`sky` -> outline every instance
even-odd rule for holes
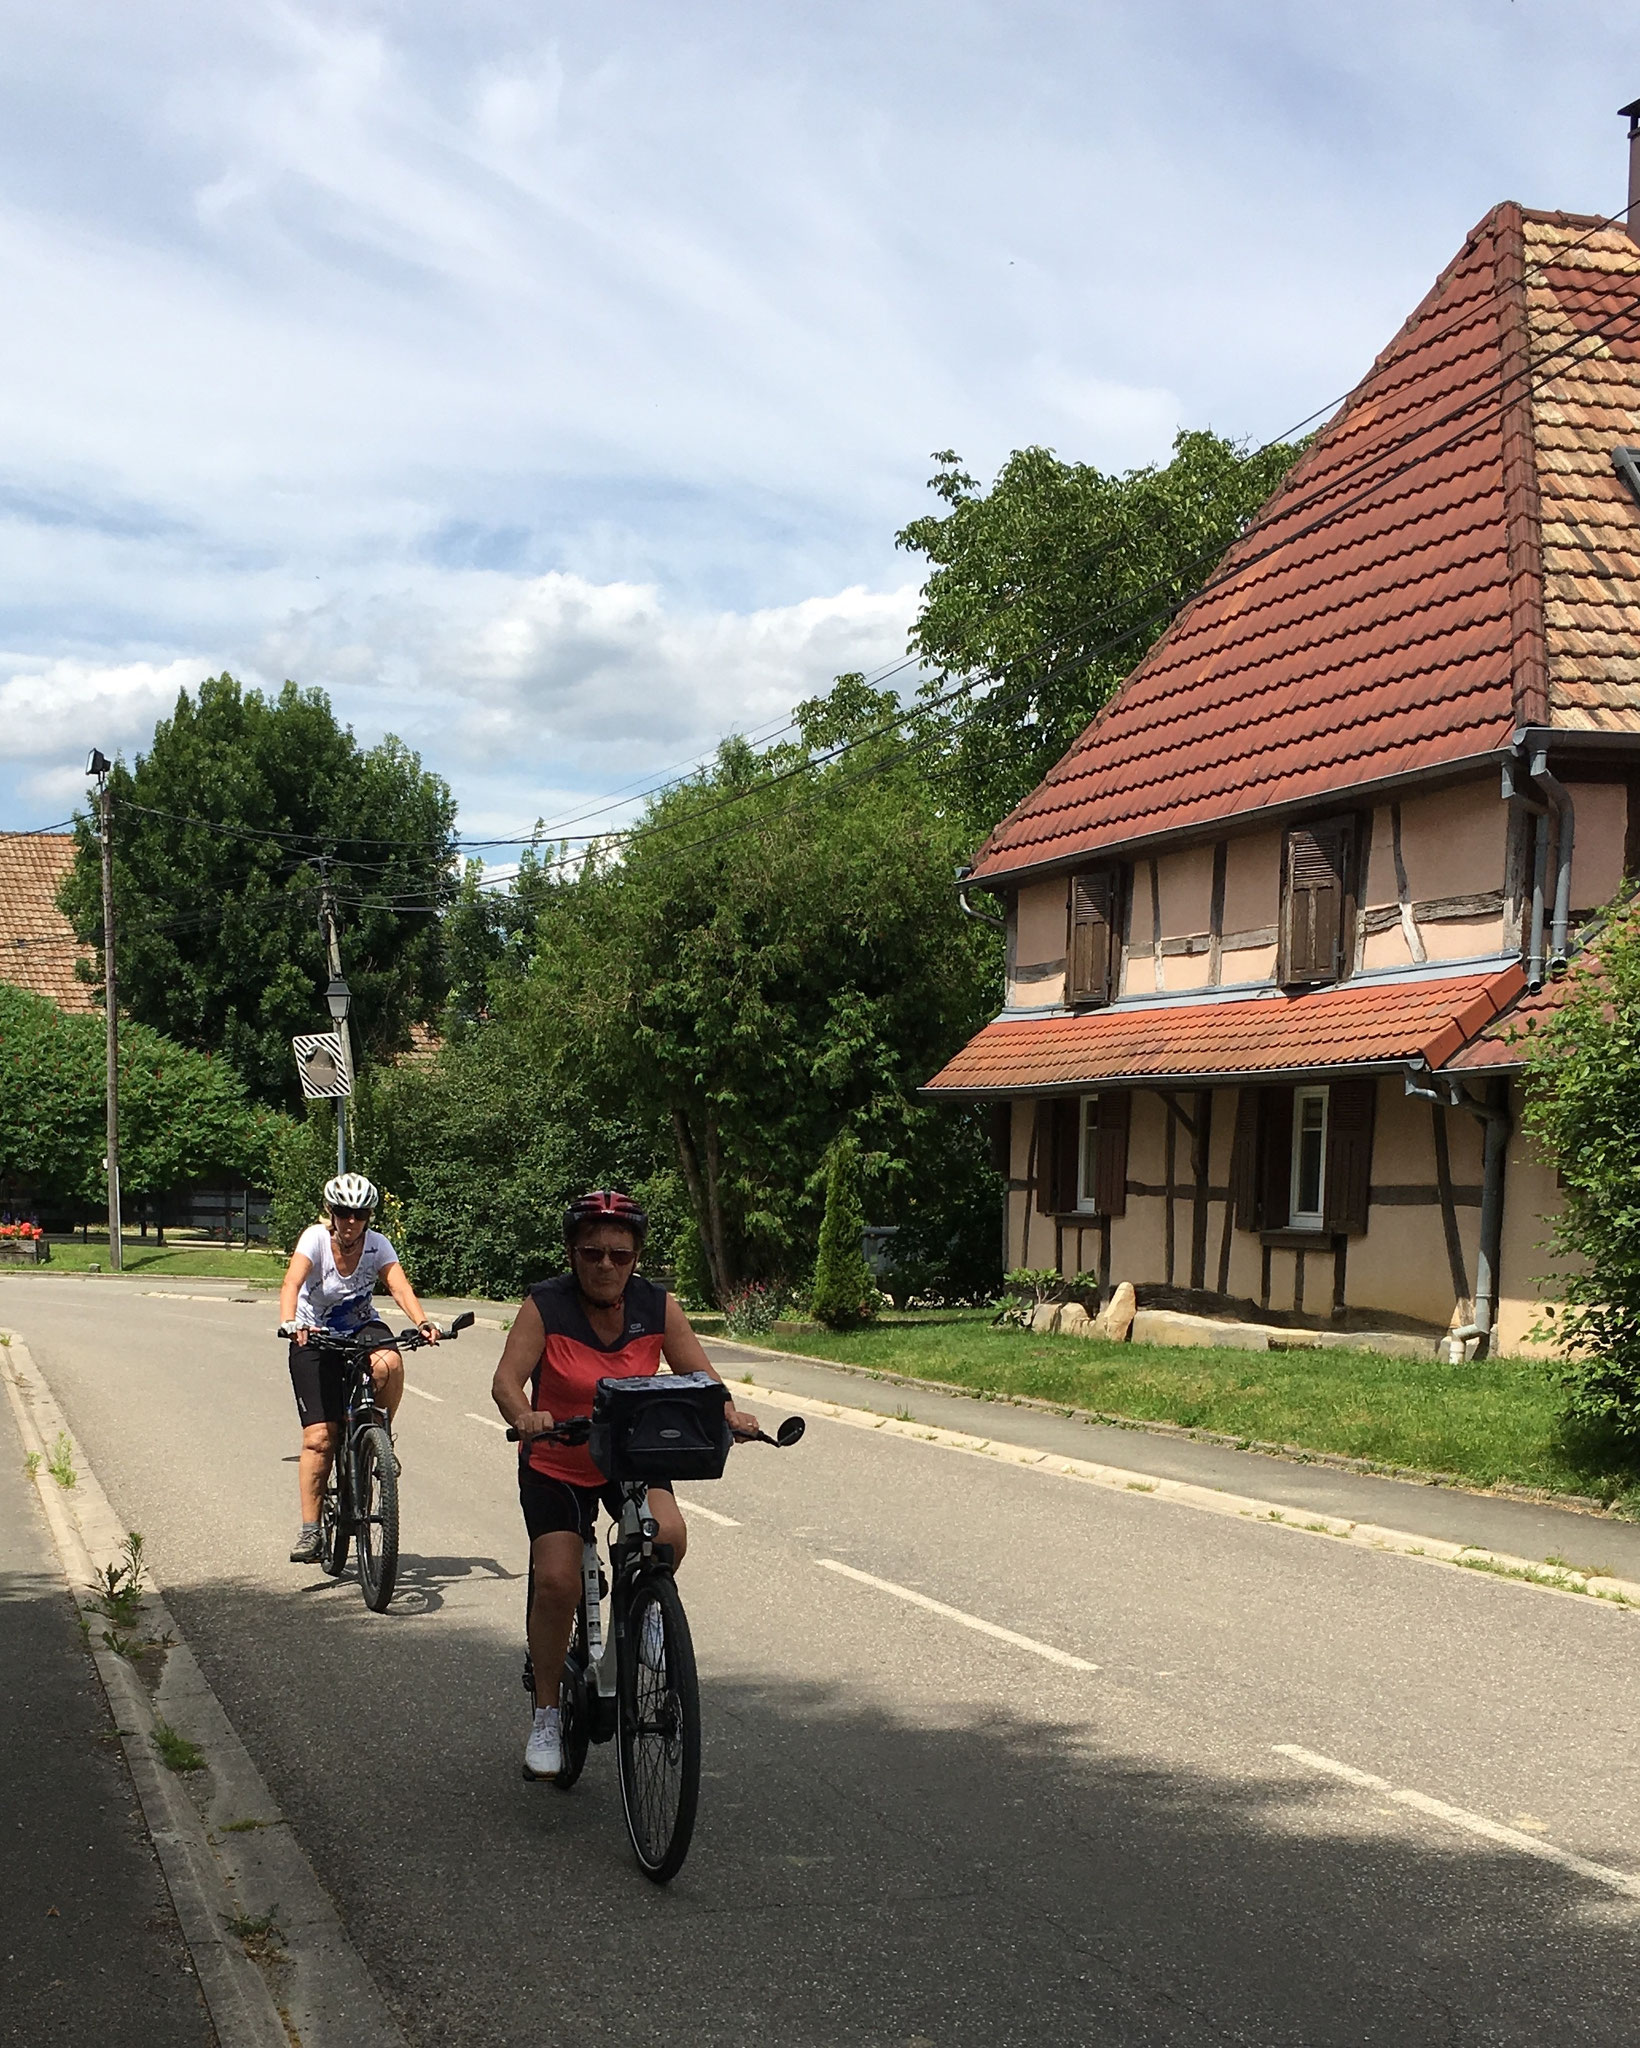
[[[777,6],[670,0],[116,4],[0,4],[0,830],[54,825],[82,801],[87,748],[134,757],[182,690],[226,669],[253,686],[320,685],[366,745],[393,731],[451,783],[471,835],[566,824],[704,758],[727,731],[768,732],[838,672],[901,662],[922,576],[893,535],[928,508],[933,451],[953,447],[982,479],[1030,443],[1111,471],[1163,460],[1181,427],[1263,442],[1344,394],[1486,210],[1500,199],[1609,215],[1626,197],[1623,102],[1640,94],[1640,9],[1619,0],[830,0]]]

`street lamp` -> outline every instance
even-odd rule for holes
[[[351,989],[338,970],[325,989],[325,1001],[334,1023],[341,1050],[344,1075],[351,1074],[351,1055],[347,1024],[351,1001]],[[347,1172],[347,1105],[345,1095],[337,1097],[337,1174]]]

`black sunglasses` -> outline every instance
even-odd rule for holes
[[[336,1207],[330,1212],[334,1221],[347,1220],[363,1221],[368,1219],[372,1212],[368,1209],[361,1209],[341,1207]]]
[[[573,1251],[575,1256],[595,1264],[607,1263],[616,1267],[628,1266],[634,1263],[637,1255],[633,1250],[619,1248],[574,1246]]]

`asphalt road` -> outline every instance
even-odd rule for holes
[[[174,1300],[35,1276],[0,1282],[0,1322],[23,1331],[117,1509],[144,1537],[173,1611],[413,2043],[963,2044],[1632,2042],[1640,2002],[1640,1771],[1635,1740],[1640,1618],[1609,1607],[1070,1482],[816,1420],[798,1451],[739,1450],[724,1481],[680,1490],[735,1526],[696,1515],[683,1582],[700,1658],[707,1727],[701,1824],[684,1874],[656,1892],[629,1862],[610,1751],[596,1752],[571,1796],[519,1779],[528,1710],[518,1684],[525,1556],[509,1447],[485,1417],[498,1332],[413,1358],[402,1421],[404,1569],[391,1613],[369,1616],[355,1587],[289,1566],[297,1428],[270,1304]],[[1521,1852],[1531,1839],[1637,1878],[1632,1891]],[[905,1590],[1097,1669],[1051,1660],[903,1598]],[[1394,1796],[1404,1790],[1517,1831],[1494,1840]],[[1279,1746],[1371,1773],[1377,1784],[1347,1782]]]

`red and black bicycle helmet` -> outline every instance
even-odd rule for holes
[[[606,1222],[618,1224],[632,1231],[637,1249],[642,1250],[647,1237],[649,1225],[646,1211],[628,1195],[613,1189],[596,1189],[577,1196],[564,1211],[563,1230],[566,1249],[571,1248],[580,1230],[590,1223]]]

